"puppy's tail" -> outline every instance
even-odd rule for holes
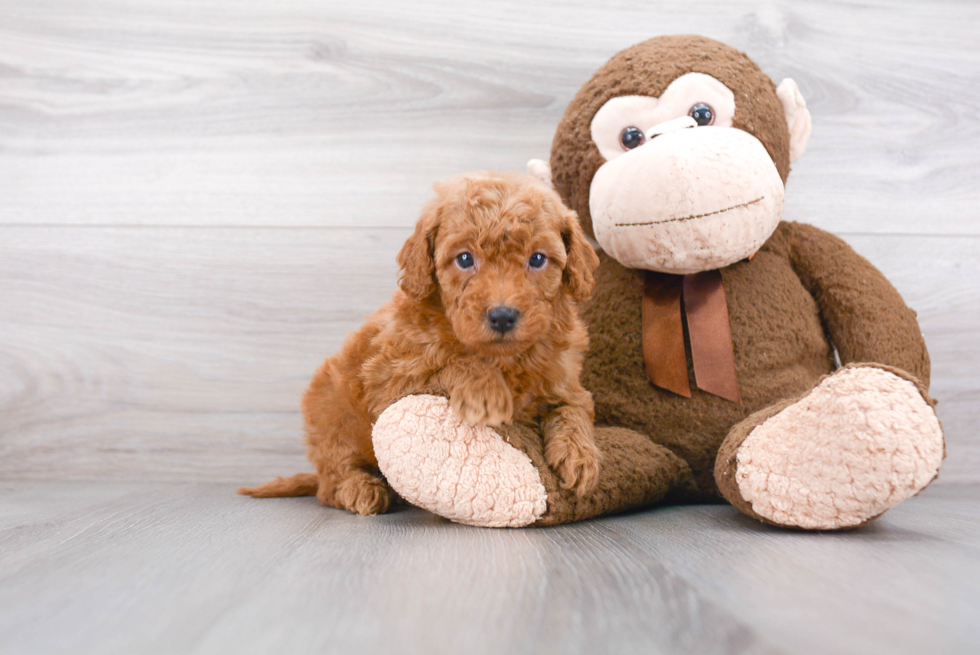
[[[256,498],[281,497],[309,496],[316,495],[318,488],[318,479],[316,473],[300,473],[287,478],[279,477],[272,481],[253,487],[242,487],[237,490],[238,494],[246,495]]]

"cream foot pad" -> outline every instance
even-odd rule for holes
[[[933,408],[928,404],[914,383],[878,367],[848,367],[825,379],[811,393],[754,428],[737,450],[736,480],[740,494],[758,515],[774,523],[811,529],[831,529],[856,526],[880,514],[922,490],[937,476],[945,452],[942,430]]]
[[[393,489],[408,502],[456,522],[483,527],[521,527],[535,522],[546,510],[546,491],[536,469],[525,454],[508,444],[492,428],[467,424],[456,416],[445,398],[425,395],[405,397],[386,409],[379,417],[373,429],[373,442],[380,469]]]

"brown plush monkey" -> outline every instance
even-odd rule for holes
[[[555,524],[672,499],[711,500],[722,496],[744,512],[769,523],[815,530],[860,526],[923,489],[937,476],[944,454],[943,434],[928,394],[929,358],[914,314],[882,274],[839,239],[809,225],[780,222],[789,163],[803,154],[810,131],[810,115],[792,79],[777,86],[743,53],[701,36],[655,37],[617,54],[582,87],[567,109],[555,135],[550,164],[532,160],[530,170],[553,185],[602,248],[593,299],[583,308],[592,341],[582,376],[596,403],[596,440],[602,452],[599,488],[584,499],[562,488],[544,462],[536,425],[514,426],[501,430],[505,445],[491,429],[463,425],[436,399],[413,396],[397,403],[376,425],[375,444],[391,484],[408,500],[451,519],[479,525]],[[433,450],[455,454],[444,467]]]

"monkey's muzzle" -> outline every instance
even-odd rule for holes
[[[785,190],[776,167],[762,143],[751,134],[736,128],[708,126],[668,131],[602,165],[593,178],[590,193],[590,210],[596,239],[607,252],[627,267],[677,274],[687,274],[720,268],[751,256],[764,244],[781,220]]]

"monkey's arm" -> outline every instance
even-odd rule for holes
[[[854,362],[872,362],[897,367],[913,375],[928,389],[930,373],[930,360],[914,311],[907,306],[897,291],[879,270],[839,238],[810,225],[784,222],[783,226],[789,239],[791,264],[804,285],[816,300],[832,343],[836,347],[842,364]]]

